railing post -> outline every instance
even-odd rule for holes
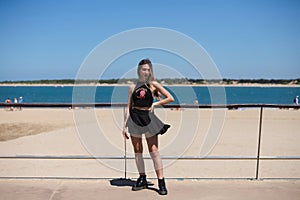
[[[261,106],[260,109],[259,127],[258,140],[257,158],[256,161],[257,159],[256,168],[256,175],[255,179],[258,180],[259,176],[259,172],[260,156],[261,142],[262,126],[262,122],[263,118],[262,120],[263,114],[263,106]]]
[[[127,144],[126,139],[127,138],[123,137],[124,143],[124,177],[126,180],[127,176]],[[123,123],[125,123],[126,117],[126,107],[123,107],[123,114],[124,118]],[[123,129],[122,130],[123,132]]]

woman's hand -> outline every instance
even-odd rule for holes
[[[123,129],[123,133],[122,131],[124,138],[129,139],[129,136],[127,132],[127,128],[125,126]]]
[[[149,108],[150,112],[153,112],[155,107],[156,105],[157,107],[157,102],[154,102],[150,108],[150,110]]]

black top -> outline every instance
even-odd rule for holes
[[[132,94],[133,106],[140,107],[151,107],[153,102],[153,98],[152,93],[150,89],[150,85],[145,83],[140,86],[138,86],[139,85],[138,83]]]

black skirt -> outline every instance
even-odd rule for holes
[[[170,125],[166,124],[163,123],[154,113],[149,110],[145,110],[131,109],[130,112],[130,116],[127,121],[126,125],[128,128],[129,133],[137,136],[141,136],[144,133],[148,133],[152,136],[160,134],[164,134],[170,127]]]

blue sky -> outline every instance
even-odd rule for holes
[[[88,54],[99,44],[111,36],[130,29],[145,27],[161,27],[178,31],[192,38],[204,47],[216,64],[223,78],[234,78],[239,79],[244,78],[291,79],[300,77],[300,1],[294,0],[199,0],[176,1],[164,0],[145,1],[141,0],[121,1],[110,0],[104,1],[84,0],[0,0],[0,81],[9,80],[26,80],[75,78],[80,66]],[[154,62],[164,63],[164,57],[154,52],[147,55],[135,54],[121,64],[130,66],[135,65],[141,57],[149,57]],[[108,72],[101,78],[117,78],[113,70]],[[190,78],[199,78],[191,71],[186,75]],[[182,69],[190,70],[182,62]]]

